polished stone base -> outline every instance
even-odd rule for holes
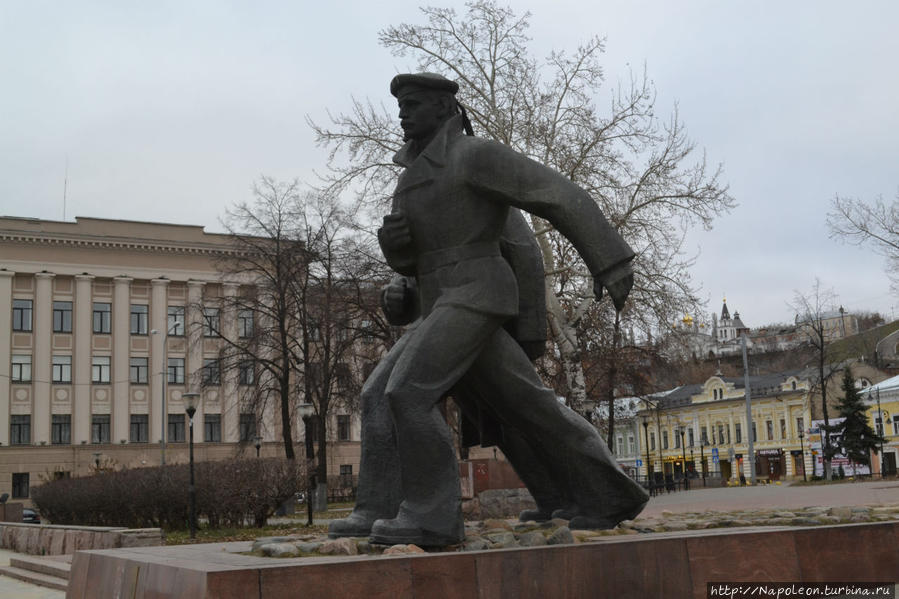
[[[248,542],[78,552],[73,562],[67,599],[93,599],[97,597],[247,599],[278,599],[291,597],[393,599],[421,597],[500,599],[510,597],[541,599],[595,597],[705,598],[707,582],[824,581],[899,581],[899,522],[801,528],[791,527],[727,529],[600,537],[579,544],[453,553],[437,553],[408,555],[274,559],[240,555],[252,545]]]

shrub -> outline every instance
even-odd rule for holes
[[[170,529],[188,528],[189,506],[189,465],[180,464],[102,472],[91,476],[53,480],[32,489],[32,499],[43,517],[55,524],[100,526],[159,527]],[[205,517],[211,527],[262,526],[278,507],[305,486],[304,462],[279,458],[267,458],[195,463],[195,477],[198,517]]]

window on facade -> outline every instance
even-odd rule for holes
[[[708,440],[707,429],[704,425],[700,430],[700,436],[702,445],[708,445]]]
[[[738,444],[742,442],[742,437],[741,424],[739,423],[734,423],[735,442],[738,443]]]
[[[680,447],[681,440],[680,436],[680,432],[676,429],[674,432],[674,445],[676,449],[679,449]]]
[[[108,356],[92,356],[92,373],[91,377],[92,383],[101,384],[110,383],[110,372],[111,358]]]
[[[148,357],[132,357],[129,364],[130,380],[131,384],[148,384]]]
[[[238,371],[238,384],[243,385],[253,385],[255,382],[255,375],[254,362],[250,360],[239,362]]]
[[[780,438],[782,439],[787,439],[786,423],[785,419],[780,419]]]
[[[12,355],[11,372],[11,381],[13,382],[26,383],[31,381],[32,364],[30,355]]]
[[[804,421],[803,417],[797,417],[796,420],[797,433],[802,432],[804,435]]]
[[[130,333],[134,335],[146,335],[148,332],[148,306],[140,304],[132,304],[130,308]]]
[[[206,337],[220,337],[220,312],[218,308],[210,307],[203,308],[203,335]]]
[[[204,359],[202,373],[202,384],[206,386],[218,385],[220,384],[221,374],[220,363],[218,359]]]
[[[341,464],[339,472],[340,472],[340,476],[352,476],[353,472],[353,468],[352,464]]]
[[[30,479],[29,473],[12,473],[12,498],[28,498],[29,496]]]
[[[175,384],[183,384],[185,379],[185,358],[168,358],[168,363],[167,367],[168,375],[168,383]]]
[[[13,331],[27,332],[32,331],[32,317],[33,313],[32,304],[32,300],[13,299]]]
[[[10,415],[10,445],[25,445],[30,444],[30,415]]]
[[[53,331],[56,332],[68,333],[72,332],[72,302],[68,301],[53,301]]]
[[[754,443],[758,440],[757,433],[757,427],[756,422],[752,422],[752,439]]]
[[[666,431],[668,430],[662,431],[662,449],[668,449],[669,445],[668,440],[668,431]]]
[[[635,441],[634,436],[629,434],[628,437],[628,452],[631,456],[635,454]]]
[[[883,434],[883,426],[882,419],[880,416],[876,416],[874,420],[875,420],[875,430],[876,434],[882,436]]]
[[[91,431],[91,443],[96,444],[104,444],[110,442],[110,416],[107,414],[92,414]]]
[[[653,432],[654,433],[650,433],[650,449],[654,451],[656,448],[656,442],[655,433]]]
[[[221,442],[222,438],[221,433],[221,414],[204,414],[204,442]]]
[[[725,438],[724,425],[719,424],[718,427],[718,443],[720,444],[724,444],[725,442]]]
[[[796,381],[792,381],[791,384],[791,389],[796,391],[797,385]]]
[[[895,435],[899,435],[899,419],[898,419],[894,417],[892,420],[893,428],[893,434]]]
[[[71,383],[71,378],[72,356],[52,356],[52,383]]]
[[[351,441],[350,419],[350,415],[337,415],[338,433],[338,440],[343,441]]]
[[[238,312],[238,333],[240,338],[247,338],[252,336],[254,331],[254,322],[253,311],[248,309],[243,309]]]
[[[111,303],[93,303],[92,322],[92,331],[96,334],[107,334],[111,333]]]
[[[71,444],[71,416],[67,414],[53,414],[51,422],[51,444]]]
[[[623,448],[623,437],[619,435],[616,437],[615,442],[614,452],[616,456],[621,456]]]
[[[773,423],[771,420],[767,420],[766,423],[766,430],[767,440],[773,440],[774,436],[773,429]]]
[[[695,443],[694,434],[694,430],[692,427],[687,429],[687,434],[688,446],[690,447],[694,447]]]
[[[256,434],[256,419],[254,413],[241,413],[239,416],[239,440],[242,442],[250,442]]]
[[[183,336],[185,329],[185,308],[182,306],[167,306],[167,334],[170,336]]]
[[[167,431],[167,437],[170,442],[183,442],[186,440],[185,431],[185,424],[186,414],[168,414]]]
[[[133,443],[148,443],[148,415],[144,414],[132,414],[130,418],[130,441]]]

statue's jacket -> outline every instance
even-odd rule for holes
[[[394,157],[394,162],[407,168],[399,178],[394,194],[392,212],[405,214],[412,238],[411,246],[398,251],[383,247],[388,264],[399,273],[417,277],[421,315],[425,316],[439,306],[457,306],[501,317],[512,317],[519,313],[518,286],[509,262],[502,257],[499,243],[512,206],[547,220],[575,246],[593,276],[605,286],[628,274],[634,253],[603,215],[594,200],[584,191],[558,172],[536,162],[500,143],[462,134],[459,115],[446,122],[431,142],[416,156],[413,142],[407,143]]]

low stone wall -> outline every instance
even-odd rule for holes
[[[0,523],[0,548],[33,555],[56,555],[73,554],[79,550],[106,549],[153,546],[164,545],[164,538],[160,528],[137,529],[129,529],[121,527],[88,527],[7,523]]]

